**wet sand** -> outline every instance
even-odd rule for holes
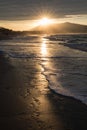
[[[71,98],[56,94],[53,92],[48,88],[48,84],[46,80],[42,75],[42,81],[39,80],[39,87],[38,84],[34,82],[38,79],[36,74],[36,79],[32,80],[31,72],[31,68],[26,68],[28,67],[32,67],[31,65],[31,61],[25,61],[28,66],[22,66],[18,65],[17,66],[18,62],[13,62],[6,58],[2,55],[0,55],[0,130],[50,130],[86,130],[87,128],[87,106],[79,101],[72,98]],[[40,88],[40,82],[43,87],[44,88]],[[30,84],[31,80],[33,85]],[[22,71],[25,70],[26,69],[26,71]]]

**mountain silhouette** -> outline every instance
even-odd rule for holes
[[[82,25],[73,23],[65,22],[66,23],[55,24],[51,24],[47,26],[42,26],[40,25],[36,27],[31,30],[21,31],[15,31],[1,27],[0,28],[0,40],[7,39],[11,38],[15,36],[20,36],[18,35],[22,36],[32,34],[41,34],[46,33],[50,34],[51,33],[55,34],[56,33],[61,33],[59,34],[64,33],[64,34],[69,33],[87,33],[87,25]]]
[[[53,24],[46,26],[41,26],[41,25],[36,27],[31,30],[34,31],[41,31],[39,32],[43,31],[41,32],[52,33],[87,33],[87,25],[82,25],[73,23],[65,22],[66,23]]]

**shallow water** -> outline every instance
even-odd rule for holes
[[[70,44],[72,47],[72,44],[82,45],[83,48],[85,42],[86,45],[87,43],[87,35],[57,35],[53,36],[37,36],[27,37],[16,39],[4,41],[0,41],[0,50],[4,52],[12,61],[20,61],[20,62],[22,65],[25,58],[26,62],[30,59],[31,61],[31,65],[26,69],[31,69],[31,78],[34,79],[33,75],[33,71],[35,74],[35,67],[37,64],[43,69],[38,69],[39,73],[37,73],[36,77],[39,77],[39,82],[41,77],[39,75],[40,73],[45,76],[46,80],[48,81],[48,85],[50,89],[51,89],[57,93],[68,96],[71,96],[82,101],[83,102],[87,104],[87,52],[82,51],[77,49],[73,49],[63,45],[66,44]],[[39,87],[42,82],[45,82],[45,80],[41,80],[37,85],[39,85]],[[36,81],[34,82],[33,80],[32,84],[35,85],[36,85]],[[32,68],[31,66],[33,66],[33,70]]]

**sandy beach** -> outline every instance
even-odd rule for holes
[[[5,55],[0,55],[0,129],[3,130],[42,130],[86,130],[87,128],[87,106],[79,101],[72,98],[67,97],[56,94],[49,89],[48,84],[43,74],[41,82],[39,79],[39,86],[38,83],[35,83],[35,80],[37,80],[37,72],[35,67],[31,65],[31,59],[26,59],[22,65],[20,60],[18,60],[12,61],[4,56]],[[31,70],[34,69],[35,72],[31,77]],[[40,88],[41,84],[43,88]],[[31,82],[32,80],[32,85],[30,84]],[[42,82],[43,79],[44,82]],[[41,77],[41,72],[40,75]],[[33,80],[32,78],[33,75]]]
[[[87,130],[87,0],[0,0],[0,130]]]

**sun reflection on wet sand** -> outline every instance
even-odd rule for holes
[[[46,39],[42,37],[41,41],[42,39],[41,48],[41,52],[42,56],[46,56],[47,54],[47,39]]]

